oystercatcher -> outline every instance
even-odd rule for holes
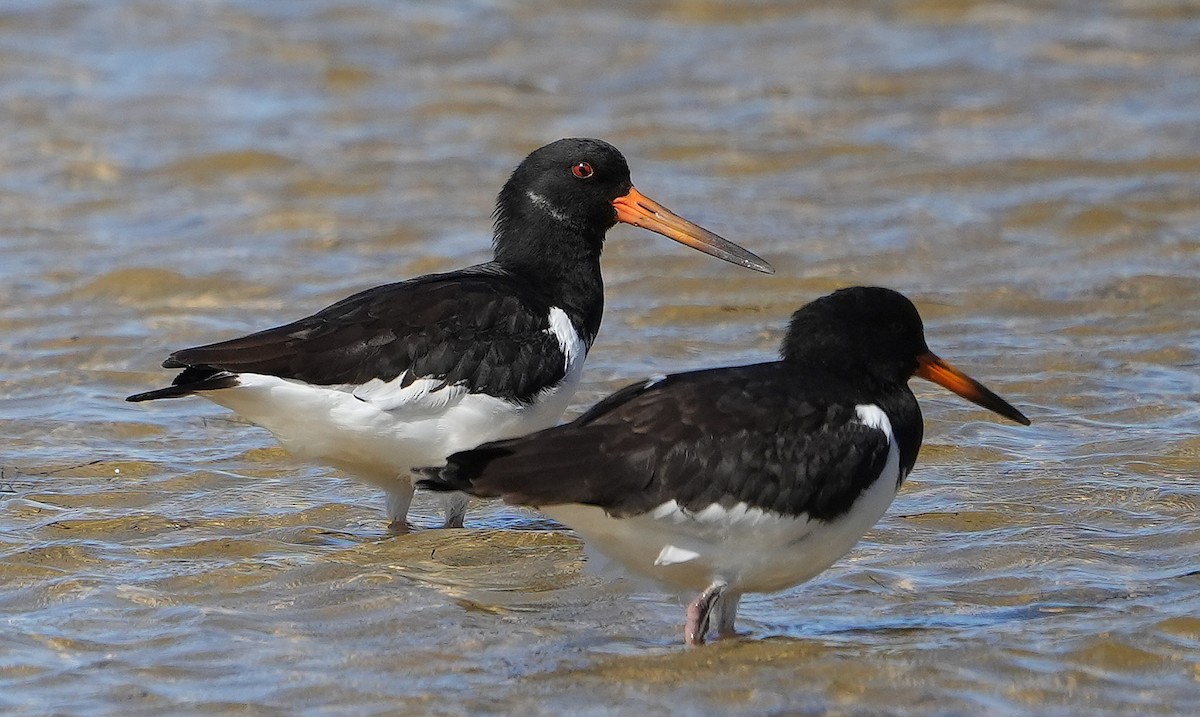
[[[640,226],[722,259],[765,273],[774,273],[767,261],[672,213],[633,188],[626,159],[615,147],[595,139],[562,139],[533,151],[515,170],[499,194],[494,215],[494,259],[484,264],[367,289],[299,321],[231,340],[177,351],[164,360],[163,367],[182,369],[169,387],[127,397],[134,402],[197,394],[230,409],[271,432],[292,454],[327,464],[384,489],[392,530],[403,533],[413,493],[411,468],[441,463],[448,454],[491,440],[518,436],[556,424],[579,383],[584,360],[600,327],[603,305],[600,257],[607,230],[619,222]],[[457,495],[446,508],[446,527],[461,527],[468,498]]]
[[[909,299],[890,289],[854,287],[817,299],[794,313],[782,344],[780,361],[675,374],[639,382],[610,395],[573,422],[516,439],[490,443],[450,456],[445,467],[424,469],[420,485],[436,490],[453,490],[534,507],[578,531],[590,545],[632,571],[674,588],[701,593],[687,606],[686,643],[703,644],[713,615],[720,635],[733,635],[738,601],[745,592],[776,592],[811,579],[846,554],[885,511],[917,460],[923,429],[920,408],[907,383],[911,376],[923,377],[1011,420],[1028,426],[1028,419],[1000,397],[932,353],[927,346],[919,313]]]

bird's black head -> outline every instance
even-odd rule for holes
[[[597,139],[575,138],[558,140],[534,151],[516,168],[498,196],[495,214],[495,248],[497,261],[510,266],[536,266],[545,264],[547,257],[564,257],[569,263],[599,257],[606,231],[619,222],[640,226],[730,262],[769,273],[774,270],[759,257],[673,213],[634,189],[625,157],[614,146]]]
[[[856,371],[866,371],[881,379],[893,382],[906,382],[917,368],[917,356],[928,352],[921,318],[912,302],[897,292],[881,287],[854,287],[839,290],[810,302],[793,314],[782,350],[785,360],[801,360]]]
[[[853,287],[839,290],[809,303],[793,314],[782,348],[783,360],[808,365],[819,365],[832,372],[854,375],[866,374],[881,382],[904,385],[913,375],[926,378],[975,403],[1025,425],[1030,423],[1020,412],[981,384],[937,356],[928,348],[920,315],[911,301],[896,291],[878,287]]]
[[[605,232],[618,222],[612,202],[632,189],[629,167],[623,155],[612,145],[596,139],[572,138],[559,140],[539,148],[526,157],[514,171],[499,195],[495,216],[497,239],[503,237],[515,222],[529,223],[535,221],[560,225],[572,233],[602,241]]]

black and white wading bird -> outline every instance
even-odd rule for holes
[[[385,490],[392,530],[403,533],[413,493],[412,467],[440,464],[448,454],[491,440],[514,437],[552,426],[560,419],[579,382],[584,361],[602,322],[603,294],[600,259],[606,232],[618,222],[639,226],[735,264],[766,273],[774,273],[767,261],[672,213],[633,188],[626,159],[613,146],[595,139],[562,139],[534,151],[517,167],[499,194],[495,212],[494,259],[486,264],[367,289],[301,320],[239,338],[175,352],[162,363],[165,368],[182,369],[169,387],[127,397],[135,402],[197,394],[230,409],[271,432],[293,455],[328,464]],[[455,496],[447,505],[445,526],[461,527],[468,498]]]
[[[918,310],[907,298],[890,289],[854,287],[819,298],[794,313],[778,361],[670,375],[639,382],[609,396],[573,422],[520,438],[492,443],[450,456],[445,467],[424,469],[423,487],[501,498],[510,503],[535,507],[579,532],[592,547],[636,573],[674,588],[699,594],[688,606],[684,641],[692,645],[704,643],[713,616],[719,635],[732,635],[740,596],[748,592],[775,592],[806,582],[844,556],[883,514],[916,462],[923,434],[922,416],[907,380],[917,375],[1020,424],[1030,423],[1017,409],[928,350]]]

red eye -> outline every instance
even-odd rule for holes
[[[581,179],[585,179],[591,177],[593,174],[593,170],[590,164],[586,162],[580,162],[572,167],[572,172],[574,176]]]

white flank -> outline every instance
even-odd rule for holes
[[[650,512],[651,517],[655,519],[663,519],[682,510],[677,501],[671,500],[657,507]]]
[[[812,521],[807,515],[789,516],[752,507],[743,502],[727,507],[713,503],[697,511],[686,510],[673,499],[643,514],[627,518],[615,518],[596,507],[573,504],[544,507],[543,512],[578,531],[589,545],[638,574],[675,588],[700,592],[716,580],[726,580],[732,592],[773,592],[799,584],[816,576],[846,554],[879,519],[895,497],[900,475],[899,456],[888,417],[876,405],[857,406],[859,421],[886,434],[890,451],[879,477],[861,494],[847,513],[831,521]]]
[[[516,437],[557,424],[581,380],[587,347],[561,308],[551,308],[547,332],[555,336],[565,356],[565,376],[560,382],[541,391],[528,406],[488,395],[470,393],[461,385],[441,387],[441,380],[422,378],[402,387],[403,374],[390,381],[375,379],[360,385],[317,386],[267,375],[240,373],[238,387],[200,392],[201,396],[230,409],[271,432],[288,451],[300,457],[330,465],[388,492],[391,518],[401,520],[413,487],[409,473],[412,468],[441,464],[452,453],[490,441]]]

